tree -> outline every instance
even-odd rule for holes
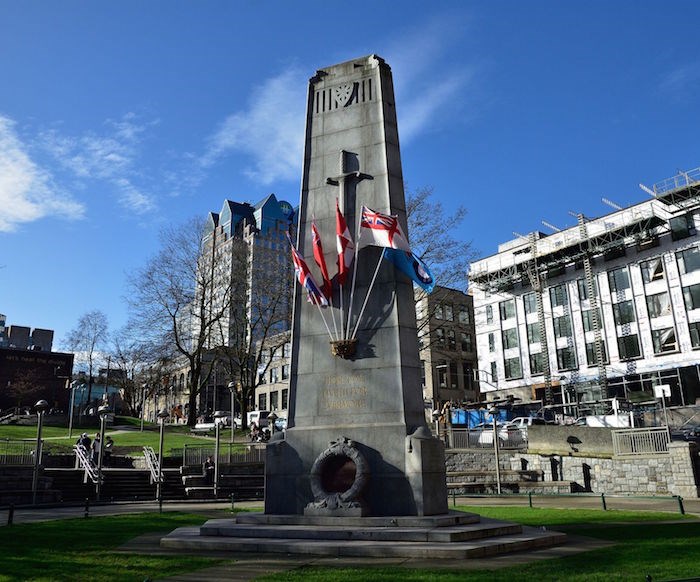
[[[132,416],[137,416],[140,409],[142,397],[142,388],[138,380],[142,376],[149,363],[154,361],[153,347],[136,337],[133,326],[126,326],[113,336],[112,344],[110,352],[111,359],[116,369],[120,370],[121,374],[112,379],[120,390],[122,400]]]
[[[232,380],[242,383],[241,409],[246,409],[248,399],[259,383],[257,371],[261,361],[262,347],[256,347],[271,335],[288,329],[290,320],[291,270],[288,260],[283,260],[277,244],[272,244],[252,225],[238,230],[234,236],[225,236],[212,221],[193,219],[184,225],[164,230],[161,236],[161,251],[131,277],[129,303],[140,330],[152,345],[161,346],[166,355],[170,345],[178,355],[186,360],[190,372],[189,383],[188,424],[195,424],[197,416],[197,397],[206,386],[213,369],[220,362],[225,362]]]
[[[81,316],[75,328],[69,332],[65,342],[69,350],[75,353],[76,362],[84,367],[88,375],[88,384],[87,403],[91,402],[92,387],[94,383],[93,371],[100,354],[99,350],[105,346],[108,339],[108,322],[107,317],[101,310],[92,310]]]
[[[25,404],[32,404],[31,400],[32,396],[41,391],[44,386],[44,377],[36,370],[29,369],[21,373],[17,373],[12,381],[8,383],[8,393],[15,398],[16,404],[18,408]]]
[[[437,284],[441,287],[455,289],[466,293],[468,283],[467,278],[469,263],[477,257],[470,241],[459,238],[462,224],[467,212],[465,207],[460,205],[448,214],[444,209],[442,203],[433,199],[434,191],[429,187],[423,187],[407,194],[407,216],[410,241],[413,252],[428,265]],[[441,301],[441,296],[448,293],[438,288],[433,293],[431,304],[433,313],[428,313],[419,323],[419,336],[423,327],[427,325]],[[418,295],[419,299],[425,292],[421,290]]]

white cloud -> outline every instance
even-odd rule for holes
[[[275,77],[269,78],[253,91],[247,109],[229,115],[210,138],[205,153],[200,159],[200,165],[206,169],[231,152],[239,152],[250,156],[252,163],[245,173],[252,179],[266,185],[278,180],[290,180],[298,177],[302,159],[305,110],[306,77],[299,69],[292,68]]]
[[[659,85],[659,89],[662,93],[670,95],[673,100],[680,101],[686,101],[692,99],[700,88],[700,63],[693,63],[679,66],[664,75],[661,80]]]
[[[133,181],[139,172],[138,167],[140,148],[143,139],[142,135],[150,124],[139,126],[134,113],[128,113],[119,120],[109,120],[105,122],[106,130],[101,134],[90,132],[80,136],[66,136],[53,129],[41,133],[39,143],[66,169],[73,173],[77,178],[84,181],[91,180],[105,181],[113,187],[120,204],[133,213],[140,214],[150,211],[156,206],[153,196],[145,193],[134,186]]]
[[[472,90],[476,69],[474,64],[463,62],[450,51],[456,40],[464,36],[466,24],[464,15],[439,15],[412,31],[405,31],[398,40],[389,46],[386,57],[393,70],[401,144],[408,143],[434,125],[439,125],[439,115],[453,122],[458,104],[468,102],[468,91]],[[453,108],[446,114],[447,108],[451,103]]]
[[[16,132],[14,122],[8,118],[0,115],[0,209],[0,231],[7,232],[14,231],[19,224],[35,221],[49,215],[70,219],[79,219],[84,217],[85,207],[54,186],[51,174],[37,165],[29,156],[27,147],[22,142]]]

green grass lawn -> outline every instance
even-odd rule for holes
[[[304,567],[284,573],[261,577],[260,581],[352,582],[400,580],[404,582],[430,581],[447,582],[466,580],[477,582],[508,582],[519,580],[582,582],[586,581],[643,581],[648,574],[654,581],[680,579],[700,579],[700,521],[693,518],[684,519],[681,523],[659,523],[663,521],[680,519],[681,515],[662,512],[647,512],[505,507],[459,506],[459,510],[477,513],[484,516],[518,522],[526,525],[551,528],[571,534],[616,542],[616,546],[581,553],[567,557],[533,562],[529,564],[503,568],[450,570],[385,567],[371,568],[334,568]],[[498,565],[498,557],[493,557],[493,563]]]
[[[152,446],[157,452],[159,441],[159,431],[157,426],[152,424],[146,424],[142,433],[136,425],[130,431],[116,431],[109,426],[105,434],[111,435],[115,443],[114,454],[133,454],[142,455],[142,446]],[[45,426],[42,430],[42,435],[45,440],[45,450],[51,453],[70,453],[80,433],[87,432],[92,438],[98,429],[73,428],[73,438],[68,438],[68,427],[61,427]],[[164,435],[164,452],[167,457],[172,449],[182,449],[185,444],[201,445],[214,443],[214,436],[192,435],[186,425],[166,425]],[[37,426],[0,425],[0,439],[19,439],[36,440]],[[221,443],[228,443],[230,439],[230,429],[221,430]],[[236,441],[243,444],[244,438],[242,431],[236,431]],[[118,426],[130,426],[127,424]]]
[[[140,581],[173,575],[208,567],[221,560],[185,555],[148,556],[113,552],[117,547],[142,534],[153,532],[167,533],[178,527],[202,524],[206,520],[202,516],[166,512],[162,514],[157,513],[84,519],[75,519],[0,527],[0,581],[30,580],[35,581],[61,580],[110,581]]]

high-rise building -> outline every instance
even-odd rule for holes
[[[578,215],[578,225],[549,235],[535,232],[500,245],[497,254],[472,262],[469,278],[474,300],[481,391],[491,398],[511,396],[553,404],[603,403],[614,396],[632,401],[654,400],[654,386],[669,385],[672,404],[693,404],[700,395],[700,252],[697,228],[700,218],[700,168],[674,177],[646,189],[652,198],[625,209],[611,203],[617,210],[594,220]]]

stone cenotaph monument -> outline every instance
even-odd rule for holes
[[[302,256],[313,257],[312,220],[325,246],[325,262],[329,267],[331,282],[330,305],[322,308],[309,300],[303,287],[297,286],[294,301],[288,429],[267,445],[265,514],[348,516],[427,516],[447,513],[444,448],[426,426],[422,391],[412,282],[388,261],[380,263],[383,247],[363,246],[359,223],[363,207],[398,220],[398,236],[408,233],[394,91],[390,67],[379,56],[371,55],[319,70],[309,82],[297,248]],[[339,257],[335,247],[338,213],[342,214],[357,251],[343,286],[341,275],[333,276]],[[309,267],[318,282],[322,278],[317,268]]]

